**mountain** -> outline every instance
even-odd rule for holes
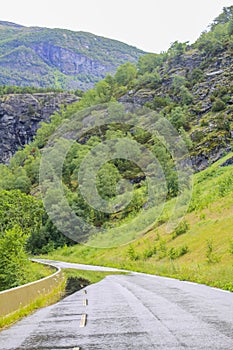
[[[232,82],[233,60],[233,6],[225,9],[214,21],[207,31],[202,33],[194,44],[174,42],[166,53],[141,55],[135,65],[128,62],[118,67],[115,76],[107,76],[73,103],[74,95],[69,97],[65,107],[47,119],[36,132],[38,125],[33,129],[34,139],[29,125],[45,113],[40,105],[49,101],[48,94],[43,96],[38,105],[29,101],[39,98],[35,92],[29,94],[9,93],[7,88],[2,89],[1,118],[6,119],[5,128],[8,138],[5,149],[13,147],[9,139],[21,132],[25,141],[33,139],[26,147],[14,154],[8,165],[0,164],[0,187],[2,202],[2,231],[11,229],[23,222],[16,212],[9,211],[18,190],[24,193],[25,198],[36,198],[40,203],[39,178],[40,161],[42,154],[50,154],[50,165],[44,172],[48,175],[40,188],[46,191],[57,178],[56,171],[62,163],[62,181],[48,190],[47,207],[43,210],[42,226],[34,228],[31,222],[28,223],[31,234],[26,247],[30,253],[51,253],[52,258],[95,264],[103,264],[200,282],[227,289],[232,291],[233,257],[232,227],[233,221],[233,91]],[[106,159],[106,145],[116,138],[121,139],[129,138],[131,142],[147,148],[159,162],[167,187],[159,189],[156,205],[150,213],[145,172],[136,164],[148,159],[146,152],[141,156],[137,147],[131,149],[125,142],[121,148],[127,157],[114,158],[99,167],[95,178],[97,191],[104,200],[114,204],[113,210],[98,210],[95,199],[92,204],[88,196],[97,193],[92,191],[93,175],[86,160],[91,154],[98,159]],[[170,124],[163,120],[169,121],[182,137],[189,152],[195,172],[192,191],[189,198],[190,188],[186,176],[181,176],[183,188],[179,183],[176,165],[177,155],[169,148],[163,128]],[[62,228],[66,234],[71,229],[76,236],[81,224],[73,226],[68,212],[59,209],[66,207],[66,202],[83,221],[98,228],[106,228],[104,234],[89,235],[88,246],[66,247],[71,244],[57,229]],[[69,123],[74,115],[79,119],[75,121],[75,125],[86,130],[72,145],[64,138],[77,134],[71,121],[71,129],[60,128],[63,137],[53,133],[65,121]],[[115,200],[119,197],[125,204],[124,189],[119,185],[122,179],[130,182],[133,194],[125,193],[131,200],[120,211]],[[145,106],[154,112],[150,114],[133,113],[130,102],[140,108]],[[53,152],[43,151],[51,135],[55,135],[52,143],[59,139]],[[175,214],[183,219],[171,233],[167,229]],[[105,124],[95,123],[97,114],[103,121],[107,114],[116,122]],[[155,125],[162,127],[156,135],[142,128]],[[22,29],[4,24],[8,36]],[[174,140],[177,149],[184,150],[177,134]],[[134,127],[138,117],[142,119],[141,128]],[[137,154],[138,162],[130,161],[130,154]],[[51,223],[48,212],[56,220],[57,228]],[[132,243],[122,246],[122,236]],[[178,161],[185,166],[185,157],[178,156]],[[85,225],[81,227],[81,233],[86,235],[87,229]],[[153,160],[147,169],[153,174]],[[59,188],[61,182],[66,201]],[[103,250],[101,247],[118,247]],[[157,216],[157,212],[161,207],[161,213]],[[15,118],[18,122],[12,127]],[[180,197],[182,191],[186,197]],[[66,153],[68,144],[71,148]],[[10,196],[7,201],[3,196]],[[152,218],[152,225],[147,223]],[[88,167],[82,168],[84,162]]]
[[[141,106],[146,106],[164,116],[179,130],[183,130],[187,134],[190,153],[195,171],[201,171],[231,151],[233,139],[233,99],[232,95],[233,45],[233,37],[231,29],[233,8],[231,7],[224,10],[222,14],[214,21],[209,31],[204,32],[193,45],[176,42],[172,44],[168,51],[160,54],[146,54],[140,56],[136,66],[127,63],[119,67],[114,77],[107,77],[96,84],[95,88],[86,92],[81,99],[78,108],[84,108],[95,104],[109,102],[112,98],[124,104],[131,103]],[[57,30],[26,28],[4,22],[3,28],[8,38],[16,35],[15,32],[28,31],[29,38],[34,37],[37,29],[40,36],[45,32],[57,34]],[[22,111],[13,115],[9,112],[5,113],[3,108],[0,113],[3,117],[4,113],[10,118],[21,118]],[[20,100],[23,106],[24,96],[22,94],[16,98],[11,97],[9,101]],[[9,155],[12,143],[9,139],[5,146]],[[30,136],[24,140],[32,140],[32,133],[27,129]],[[24,106],[24,120],[27,116],[27,108]],[[4,154],[0,160],[10,160]],[[81,34],[71,33],[75,38]],[[20,132],[16,126],[15,133]],[[34,133],[38,129],[33,127]],[[19,145],[14,147],[14,152]],[[10,43],[14,42],[13,38]],[[7,99],[6,95],[3,100]]]
[[[25,27],[11,22],[0,21],[0,85],[30,86],[41,87],[50,87],[66,89],[77,89],[86,90],[105,77],[107,73],[114,73],[119,65],[128,62],[135,62],[144,52],[136,48],[120,42],[84,32],[76,32],[68,30],[58,29],[52,29],[36,27]]]
[[[166,118],[179,130],[183,130],[189,139],[189,148],[194,167],[197,172],[204,169],[231,151],[233,139],[233,101],[232,92],[233,48],[232,21],[233,7],[225,8],[221,15],[215,19],[209,30],[203,33],[193,45],[176,42],[172,44],[168,51],[160,54],[146,54],[140,56],[136,66],[127,63],[119,67],[115,76],[106,78],[96,84],[94,89],[86,92],[81,99],[78,109],[83,108],[96,104],[110,101],[112,98],[124,104],[131,103],[141,106],[147,106]],[[30,43],[26,50],[31,50],[29,46],[38,48],[34,41],[37,33],[41,41],[48,33],[57,43],[61,40],[60,33],[67,33],[67,38],[64,42],[63,46],[70,44],[73,38],[80,40],[81,36],[92,37],[96,45],[96,38],[91,34],[39,28],[27,28],[9,23],[2,22],[3,29],[1,35],[7,35],[6,46],[16,42],[15,36],[26,42]],[[106,45],[110,43],[110,48],[106,46],[105,50],[111,51],[112,40],[102,39],[106,41]],[[24,118],[30,118],[25,107],[24,112],[20,111]],[[25,49],[18,47],[13,53],[20,52],[20,56]],[[21,99],[22,106],[24,98],[22,94],[15,99]],[[14,105],[14,97],[10,100]],[[6,113],[10,117],[14,118],[10,113]],[[24,140],[32,140],[31,136]],[[99,56],[104,52],[100,50]],[[43,54],[39,49],[38,54]],[[14,38],[9,40],[10,35]],[[12,148],[7,144],[8,149]],[[3,108],[2,115],[5,113]],[[5,95],[4,99],[8,99]]]

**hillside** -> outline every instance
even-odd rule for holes
[[[55,251],[49,254],[50,259],[89,264],[110,266],[119,268],[177,278],[183,280],[193,281],[233,291],[233,237],[232,233],[233,217],[233,200],[232,196],[233,188],[233,152],[207,169],[195,175],[193,195],[188,212],[184,217],[182,222],[176,230],[168,234],[166,228],[166,222],[170,216],[173,205],[173,200],[167,202],[162,219],[165,223],[151,230],[145,235],[130,244],[110,249],[99,249],[83,245],[77,245],[73,247],[66,247]]]
[[[94,83],[104,78],[107,73],[114,73],[119,65],[128,62],[136,62],[143,51],[123,43],[94,35],[90,33],[82,32],[76,32],[60,29],[53,29],[34,27],[26,27],[12,23],[0,21],[0,85],[28,86],[61,88],[70,90],[77,89],[87,90],[89,88],[93,87]]]
[[[52,258],[128,268],[202,282],[232,290],[232,200],[233,94],[232,81],[233,55],[233,5],[223,11],[193,45],[174,42],[166,53],[142,55],[136,64],[128,62],[118,67],[115,76],[108,75],[91,89],[84,93],[78,101],[66,106],[50,117],[50,123],[42,123],[33,140],[11,158],[8,166],[0,164],[0,186],[2,201],[0,209],[3,219],[2,230],[14,230],[15,225],[23,225],[16,214],[6,210],[11,207],[15,197],[20,196],[31,216],[41,206],[38,222],[26,220],[26,228],[29,233],[26,248],[32,254],[49,253]],[[150,203],[150,180],[158,179],[155,195]],[[184,218],[170,231],[166,230],[171,218]],[[120,154],[115,151],[114,139],[121,140]],[[90,246],[75,245],[70,239],[85,243]],[[98,194],[103,200],[104,207],[98,207]],[[97,171],[93,179],[92,164],[97,165]],[[106,144],[111,144],[111,153],[106,152]],[[190,167],[195,174],[193,188],[191,172]],[[179,175],[178,164],[185,171]],[[47,209],[42,208],[41,194]],[[107,154],[111,159],[102,163]],[[41,157],[45,160],[40,169]],[[33,204],[28,208],[29,199]],[[187,162],[190,154],[191,163]],[[83,163],[88,166],[85,171]],[[77,217],[84,220],[75,221]]]
[[[121,66],[114,78],[108,77],[96,84],[94,90],[90,90],[82,97],[81,106],[85,107],[100,103],[116,100],[124,104],[131,103],[141,106],[145,106],[166,117],[178,129],[183,129],[190,138],[189,147],[192,160],[195,171],[201,171],[232,150],[233,134],[232,130],[233,98],[232,76],[233,62],[233,37],[231,31],[232,7],[224,10],[222,14],[214,21],[210,30],[203,33],[193,45],[176,42],[172,44],[168,51],[160,54],[148,54],[141,56],[135,66],[128,64]],[[22,30],[31,33],[32,29],[5,23],[3,32],[7,36],[14,35]],[[41,34],[44,30],[36,28]],[[56,33],[52,30],[47,30],[52,33]],[[78,35],[73,33],[74,38]],[[32,139],[31,135],[28,140]]]

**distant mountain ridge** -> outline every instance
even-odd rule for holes
[[[6,26],[20,28],[26,27],[25,26],[11,22],[7,21],[0,21],[0,25],[2,26]]]
[[[45,88],[50,87],[66,89],[79,89],[86,90],[93,87],[94,83],[104,78],[107,73],[114,73],[118,66],[126,62],[136,62],[140,56],[144,54],[143,51],[116,40],[109,39],[85,32],[78,32],[62,29],[53,29],[37,27],[26,27],[13,23],[4,21],[0,21],[0,85],[33,86]]]

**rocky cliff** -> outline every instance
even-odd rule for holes
[[[40,28],[36,27],[27,27],[21,26],[11,23],[0,21],[0,85],[32,86],[39,87],[50,87],[66,89],[79,89],[86,90],[93,87],[94,83],[105,77],[107,73],[114,73],[119,65],[128,62],[135,62],[144,52],[136,48],[117,41],[97,36],[90,33],[68,31],[70,30]]]
[[[78,100],[77,96],[67,93],[37,93],[33,94],[16,94],[6,95],[0,98],[0,162],[7,163],[11,157],[17,150],[30,142],[33,138],[42,121],[49,121],[49,118],[54,112],[59,110],[60,106],[69,104]]]
[[[172,119],[172,113],[178,107],[177,117],[183,113],[186,120],[185,128],[191,139],[193,146],[190,151],[195,170],[199,171],[204,169],[219,159],[232,150],[233,138],[233,113],[232,80],[233,62],[232,47],[225,45],[216,52],[208,52],[189,47],[185,53],[168,58],[157,70],[159,77],[159,81],[154,84],[147,82],[139,84],[118,100],[123,103],[131,102],[140,105],[145,105]]]

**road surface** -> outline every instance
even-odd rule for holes
[[[115,275],[109,276],[100,282],[75,293],[56,304],[40,310],[19,322],[11,328],[0,333],[0,350],[35,350],[56,350],[60,349],[79,350],[153,350],[157,349],[164,350],[192,349],[199,350],[233,350],[233,294],[205,286],[176,280],[143,274],[133,273],[129,275]],[[88,270],[88,266],[69,264],[69,267],[76,267]],[[67,267],[67,263],[56,263],[61,267]]]

